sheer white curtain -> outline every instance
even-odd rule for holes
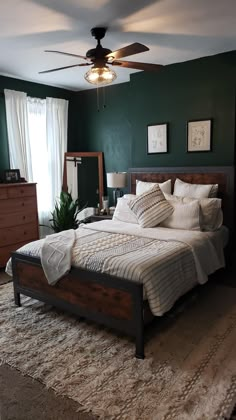
[[[33,181],[37,183],[37,195],[39,219],[39,223],[42,225],[49,225],[49,220],[51,217],[51,212],[52,208],[51,203],[51,194],[49,170],[46,135],[46,100],[28,97],[27,100],[29,139],[31,151],[31,160],[33,177]],[[46,228],[40,227],[41,236],[47,233],[50,233]]]
[[[52,98],[46,98],[46,131],[47,147],[49,167],[49,175],[51,182],[50,184],[51,188],[51,206],[53,209],[55,202],[55,198],[58,198],[60,194],[62,186],[63,169],[64,161],[64,155],[67,150],[67,141],[68,119],[68,101],[62,99]]]
[[[5,96],[6,114],[8,137],[9,150],[10,160],[10,167],[20,169],[21,176],[25,177],[27,181],[32,182],[33,178],[31,160],[31,153],[29,139],[28,124],[27,101],[27,97],[26,93],[22,92],[14,91],[5,89],[4,92]]]
[[[19,168],[28,181],[37,182],[37,194],[39,217],[39,224],[48,225],[56,200],[60,195],[62,184],[64,154],[67,149],[67,131],[68,109],[68,101],[59,99],[49,98],[45,100],[35,98],[27,97],[25,93],[10,91],[6,91],[6,103],[7,123],[10,155],[11,159],[10,163],[12,168]],[[41,228],[41,236],[53,232],[46,229]]]

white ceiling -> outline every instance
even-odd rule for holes
[[[108,31],[102,42],[103,47],[115,50],[133,42],[139,42],[148,46],[150,51],[126,58],[128,60],[162,64],[169,64],[193,59],[236,49],[236,0],[86,0],[1,0],[0,7],[0,74],[74,90],[81,90],[93,87],[84,80],[85,67],[68,69],[43,75],[37,73],[43,70],[80,63],[84,61],[76,58],[43,52],[46,48],[84,55],[87,50],[96,46],[96,40],[90,35],[90,29],[95,26],[108,26]],[[129,80],[129,74],[135,70],[113,67],[117,74],[117,80],[113,83],[121,83]]]

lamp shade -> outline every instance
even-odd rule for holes
[[[125,172],[109,172],[111,173],[107,173],[107,187],[110,188],[123,188],[126,186],[127,182],[127,173]]]

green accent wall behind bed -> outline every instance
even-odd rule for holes
[[[97,110],[96,89],[76,93],[73,103],[73,112],[77,121],[76,133],[69,145],[69,150],[104,151],[105,165],[106,171],[125,170],[129,167],[176,166],[213,165],[233,165],[235,160],[235,110],[236,74],[236,51],[231,52],[166,66],[158,73],[147,73],[141,72],[132,74],[130,82],[110,86],[99,90],[100,111]],[[188,120],[207,119],[212,119],[212,152],[186,153],[186,129]],[[165,122],[169,123],[168,153],[164,154],[147,155],[147,124],[156,124]]]

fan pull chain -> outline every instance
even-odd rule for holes
[[[97,95],[97,112],[100,112],[99,103],[99,89],[97,85],[97,93],[96,91]]]
[[[107,108],[106,107],[106,100],[105,95],[106,97],[105,93],[105,89],[106,88],[102,87],[103,95],[103,109]]]
[[[103,101],[103,109],[107,108],[106,107],[106,100],[105,89],[104,87],[98,88],[98,85],[97,87],[96,91],[97,90],[96,94],[97,98],[97,112],[100,112],[100,104],[99,89],[103,90],[102,91]]]

